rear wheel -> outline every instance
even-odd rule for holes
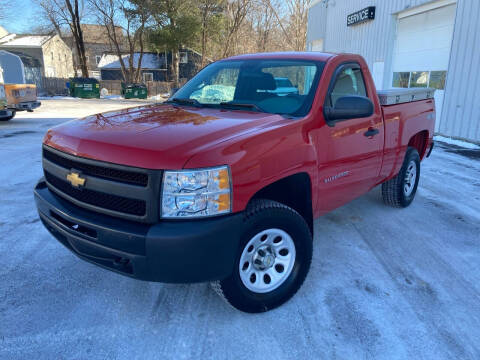
[[[397,176],[382,184],[382,194],[384,202],[389,205],[396,207],[406,207],[410,205],[415,196],[418,185],[420,174],[420,159],[417,149],[409,147],[405,156],[404,162],[400,171]]]
[[[292,209],[280,203],[268,200],[253,200],[246,212],[245,229],[237,256],[233,273],[226,279],[212,283],[214,290],[233,306],[242,311],[254,313],[267,311],[283,304],[295,294],[302,284],[308,272],[310,266],[312,253],[312,237],[308,226],[302,216]]]
[[[14,118],[16,114],[16,112],[17,111],[13,110],[11,111],[11,115],[2,117],[1,115],[0,117],[0,121],[8,121]]]

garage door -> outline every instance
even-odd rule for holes
[[[398,15],[397,35],[393,59],[393,74],[392,87],[432,87],[436,89],[435,96],[437,118],[435,130],[438,130],[443,101],[444,91],[455,19],[455,4],[447,5],[431,9],[436,3],[432,3],[422,12],[416,12],[412,9]],[[438,1],[438,5],[446,4],[446,1]]]

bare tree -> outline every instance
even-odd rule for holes
[[[305,50],[308,13],[309,6],[312,0],[285,0],[283,7],[275,6],[272,0],[262,0],[264,4],[270,8],[277,21],[287,43],[290,48],[295,51],[301,51]]]
[[[287,17],[288,15],[288,30],[293,43],[293,49],[296,51],[301,51],[305,50],[306,44],[307,23],[308,19],[308,11],[310,4],[312,0],[286,0],[286,4],[288,9]]]
[[[232,43],[237,43],[236,39],[239,32],[246,19],[247,15],[252,8],[253,0],[232,0],[227,3],[225,11],[226,21],[226,34],[224,42],[223,57],[226,57],[232,53]]]
[[[257,0],[252,12],[252,22],[254,27],[256,47],[255,51],[260,52],[270,51],[275,49],[275,41],[274,36],[278,26],[275,16],[271,7],[263,1],[259,1]],[[279,8],[281,5],[279,0],[271,0],[273,8]]]
[[[127,83],[137,83],[140,79],[142,62],[144,53],[145,41],[145,28],[149,18],[149,1],[139,0],[88,0],[98,22],[104,26],[109,40],[112,45],[119,60],[123,77]],[[126,65],[124,56],[126,48],[128,54]],[[135,53],[138,53],[138,58],[135,64]]]
[[[45,15],[52,24],[60,36],[62,35],[62,27],[67,25],[71,32],[78,55],[79,64],[83,77],[89,77],[83,37],[81,26],[81,21],[83,17],[84,4],[82,0],[37,0]]]

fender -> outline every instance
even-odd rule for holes
[[[305,119],[287,119],[275,128],[269,127],[254,135],[250,134],[238,137],[210,148],[195,155],[186,162],[184,169],[208,167],[222,159],[222,164],[216,165],[229,165],[231,170],[233,195],[233,212],[243,211],[252,197],[260,190],[271,184],[288,176],[303,172],[309,175],[312,186],[311,193],[315,194],[313,200],[317,198],[316,194],[317,174],[317,160],[315,148],[306,135],[305,126],[309,120]]]
[[[432,98],[431,100],[406,103],[383,107],[385,130],[385,142],[383,163],[380,174],[380,183],[390,179],[398,174],[402,165],[409,142],[415,135],[423,131],[427,131],[427,145],[432,141],[435,118],[434,101]],[[424,155],[420,154],[421,158]]]

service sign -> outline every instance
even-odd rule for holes
[[[369,20],[373,20],[375,17],[375,6],[370,6],[347,16],[347,26],[350,26],[358,24]]]

